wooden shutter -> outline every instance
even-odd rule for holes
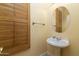
[[[29,32],[30,34],[29,27],[30,29],[29,24],[29,12],[28,14],[29,8],[29,4],[0,4],[0,47],[3,47],[5,49],[1,52],[4,53],[3,55],[7,54],[5,55],[11,55],[23,50],[25,50],[30,47],[30,45],[29,34],[30,36]]]
[[[14,4],[5,4],[7,3],[3,4],[1,2],[0,7],[0,20],[4,20],[13,21],[14,15]]]
[[[16,24],[15,22],[15,45],[16,45],[28,44],[28,35],[27,32],[28,34],[27,30],[28,28],[26,27],[28,27],[26,23],[21,23],[17,22]]]
[[[0,47],[4,47],[5,48],[3,49],[8,48],[13,46],[13,22],[5,21],[0,21]]]
[[[20,22],[28,22],[28,4],[22,4],[24,3],[18,4],[15,3],[15,18],[16,16],[15,21]],[[26,12],[27,12],[27,13],[26,14]]]

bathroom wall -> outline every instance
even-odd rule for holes
[[[68,38],[70,41],[70,46],[67,48],[62,49],[62,55],[65,55],[70,56],[68,55],[73,56],[79,56],[79,6],[78,8],[79,4],[77,3],[72,3],[70,4],[55,4],[54,7],[60,6],[64,6],[67,7],[68,11],[69,9],[70,15],[70,21],[69,26],[66,30],[66,31],[60,34],[59,33],[60,36]],[[52,27],[50,31],[51,31],[50,34],[51,36],[56,35],[58,35],[55,31],[55,28]],[[52,19],[51,19],[52,21],[54,20]],[[50,18],[51,18],[51,17],[50,16]]]
[[[47,38],[51,36],[58,35],[55,31],[55,27],[52,25],[55,25],[55,20],[52,19],[54,19],[53,15],[53,6],[52,8],[53,4],[37,4],[39,3],[35,4],[36,3],[30,5],[30,25],[31,31],[30,32],[31,34],[30,47],[28,50],[15,54],[18,55],[25,55],[23,56],[27,55],[31,55],[30,56],[34,55],[38,55],[42,54],[42,53],[47,51],[46,42]],[[62,55],[73,55],[74,56],[79,55],[79,50],[78,52],[79,48],[79,45],[78,47],[79,43],[79,25],[78,27],[79,23],[79,7],[78,9],[79,4],[77,3],[73,4],[75,3],[70,3],[72,4],[54,4],[55,6],[54,7],[61,6],[59,5],[63,6],[62,5],[66,7],[67,7],[68,11],[69,9],[70,15],[70,22],[69,26],[66,31],[59,35],[63,37],[69,38],[71,44],[68,48],[62,49]],[[45,23],[46,25],[45,26],[39,25],[32,25],[33,20],[35,22],[41,23]]]
[[[43,4],[37,3],[39,4],[33,3],[35,4],[30,4],[30,35],[31,33],[30,40],[30,48],[27,50],[16,54],[14,55],[23,56],[34,56],[35,55],[36,56],[41,54],[47,51],[46,42],[46,40],[49,36],[49,22],[48,11],[50,4]],[[46,26],[35,24],[36,25],[32,25],[33,22],[40,23],[44,23],[45,25]]]

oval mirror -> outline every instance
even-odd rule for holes
[[[55,14],[56,26],[56,32],[62,33],[63,32],[68,28],[70,18],[68,9],[65,7],[62,6],[55,9]]]

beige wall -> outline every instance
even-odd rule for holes
[[[48,31],[49,27],[49,24],[48,26],[49,21],[48,16],[48,11],[47,11],[49,7],[47,7],[51,4],[34,4],[36,3],[30,5],[30,22],[31,34],[30,47],[31,48],[27,50],[19,53],[15,55],[22,56],[34,56],[35,55],[36,56],[41,54],[47,51],[46,44],[46,39],[48,38],[49,34],[49,29]],[[32,22],[43,23],[46,25],[44,26],[40,25],[36,24],[37,25],[32,25]]]
[[[77,56],[75,55],[79,56],[79,6],[78,8],[79,4],[75,4],[71,3],[73,4],[55,4],[56,8],[58,5],[62,5],[66,7],[67,7],[68,11],[69,9],[71,19],[70,20],[69,28],[64,32],[61,34],[59,34],[63,37],[65,37],[69,38],[71,44],[70,47],[63,49],[62,50],[63,53],[61,54],[66,55],[70,55]],[[51,36],[56,35],[58,34],[54,31],[53,32],[51,28],[51,34],[50,32]]]
[[[31,4],[31,11],[30,9],[31,13],[30,12],[31,16],[31,48],[25,51],[21,52],[15,55],[31,55],[29,56],[34,55],[40,55],[42,53],[47,51],[46,44],[46,39],[50,36],[57,35],[57,33],[55,31],[55,27],[51,25],[55,25],[55,22],[53,22],[54,17],[52,17],[52,12],[53,8],[51,7],[54,5],[48,4]],[[71,19],[69,20],[71,21],[69,25],[69,27],[66,31],[59,35],[61,35],[61,36],[69,38],[71,44],[70,47],[63,49],[62,50],[63,53],[61,54],[66,55],[79,55],[79,25],[78,27],[79,23],[79,7],[78,9],[79,4],[54,4],[57,6],[58,5],[62,5],[68,8],[68,11],[69,9]],[[33,21],[38,22],[45,23],[46,25],[45,26],[39,25],[34,25],[33,27],[32,23]]]

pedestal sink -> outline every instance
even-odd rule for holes
[[[70,41],[66,38],[62,38],[54,36],[55,37],[51,37],[47,39],[48,47],[48,52],[53,55],[56,56],[62,55],[62,51],[61,53],[62,50],[60,49],[68,47],[70,45]]]
[[[64,48],[69,46],[70,45],[70,41],[68,39],[64,38],[51,37],[49,38],[48,38],[47,42],[50,46],[51,45],[61,48]]]

